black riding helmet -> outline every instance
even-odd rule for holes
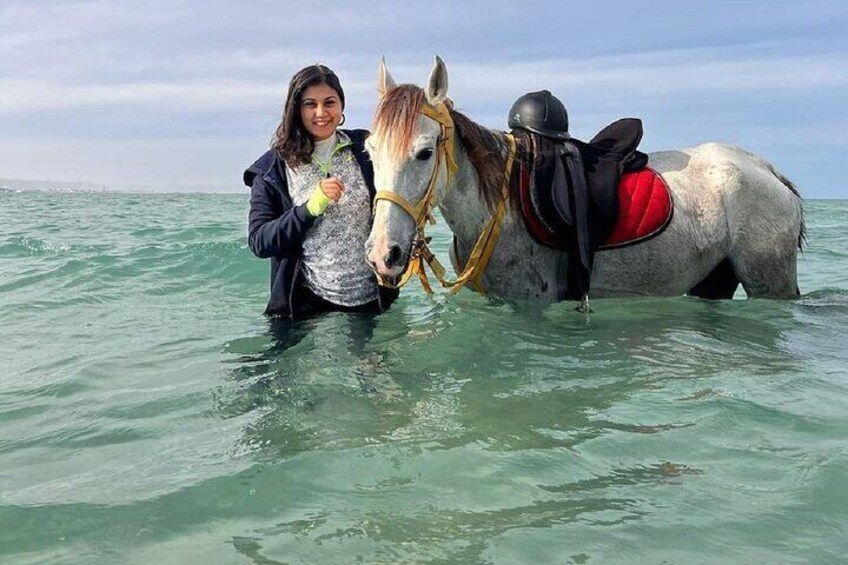
[[[562,102],[547,90],[528,93],[517,99],[510,110],[508,121],[508,126],[512,129],[522,128],[546,137],[561,140],[571,139],[568,130],[568,117],[566,109]]]

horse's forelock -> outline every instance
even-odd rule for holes
[[[420,87],[409,84],[402,84],[386,92],[382,97],[377,108],[372,125],[372,134],[377,140],[378,145],[373,148],[377,153],[387,155],[393,160],[398,160],[409,151],[417,124],[420,109],[424,101],[424,91]]]

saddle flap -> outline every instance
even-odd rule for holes
[[[626,173],[622,176],[618,189],[620,208],[615,228],[600,249],[607,249],[631,245],[645,241],[661,233],[670,223],[673,213],[673,202],[667,185],[662,177],[652,169],[646,168],[639,171]]]

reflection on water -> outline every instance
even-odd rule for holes
[[[673,489],[696,490],[727,480],[716,462],[717,453],[731,445],[737,450],[737,462],[765,468],[787,455],[778,449],[795,424],[771,418],[779,408],[762,387],[773,385],[787,394],[789,378],[803,368],[790,342],[802,302],[747,301],[651,300],[628,302],[605,301],[588,319],[563,306],[525,317],[509,307],[461,297],[454,302],[404,305],[365,324],[344,314],[323,317],[302,325],[272,327],[267,334],[228,343],[230,384],[216,393],[216,410],[226,417],[252,412],[257,416],[243,430],[242,442],[272,475],[310,491],[315,503],[292,500],[291,517],[231,537],[234,551],[256,563],[307,562],[299,547],[305,547],[331,561],[349,547],[387,561],[428,557],[429,561],[486,562],[492,543],[522,531],[570,528],[616,528],[665,515],[683,517],[689,505],[669,510]],[[761,428],[769,437],[752,438]]]
[[[270,324],[268,333],[228,343],[229,384],[215,392],[215,410],[226,418],[254,412],[260,415],[246,428],[243,442],[263,458],[278,460],[314,448],[350,448],[383,443],[427,441],[429,448],[450,448],[485,440],[491,450],[573,448],[610,430],[653,434],[694,424],[690,421],[655,422],[647,414],[632,422],[601,417],[617,405],[625,405],[633,396],[673,388],[668,379],[688,380],[689,394],[677,394],[676,399],[705,400],[724,394],[714,386],[695,384],[697,380],[737,374],[776,376],[798,370],[797,362],[785,346],[784,327],[791,327],[793,307],[778,304],[755,317],[734,311],[735,304],[682,300],[647,302],[645,312],[632,305],[612,304],[588,320],[574,313],[554,310],[545,316],[529,319],[517,317],[508,307],[490,307],[483,303],[434,307],[424,312],[402,310],[379,317],[335,313],[303,322]]]

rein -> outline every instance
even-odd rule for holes
[[[424,265],[425,261],[443,287],[449,289],[452,294],[457,292],[468,283],[475,292],[483,293],[482,278],[498,240],[509,194],[509,186],[516,149],[516,143],[512,134],[506,136],[509,147],[504,172],[504,181],[501,187],[501,197],[494,213],[482,230],[461,273],[453,281],[447,280],[445,269],[429,248],[430,239],[425,234],[426,223],[436,224],[432,212],[436,192],[435,188],[442,161],[446,163],[446,187],[450,186],[451,177],[456,173],[458,167],[454,158],[454,124],[448,107],[443,101],[434,107],[423,105],[420,112],[440,123],[441,133],[436,153],[436,162],[425,193],[419,201],[414,204],[393,191],[381,190],[376,193],[375,200],[388,200],[400,206],[415,222],[416,230],[409,262],[397,283],[392,284],[377,273],[377,278],[380,285],[391,288],[399,288],[405,285],[413,275],[417,274],[425,291],[432,295],[433,291],[426,274]]]

